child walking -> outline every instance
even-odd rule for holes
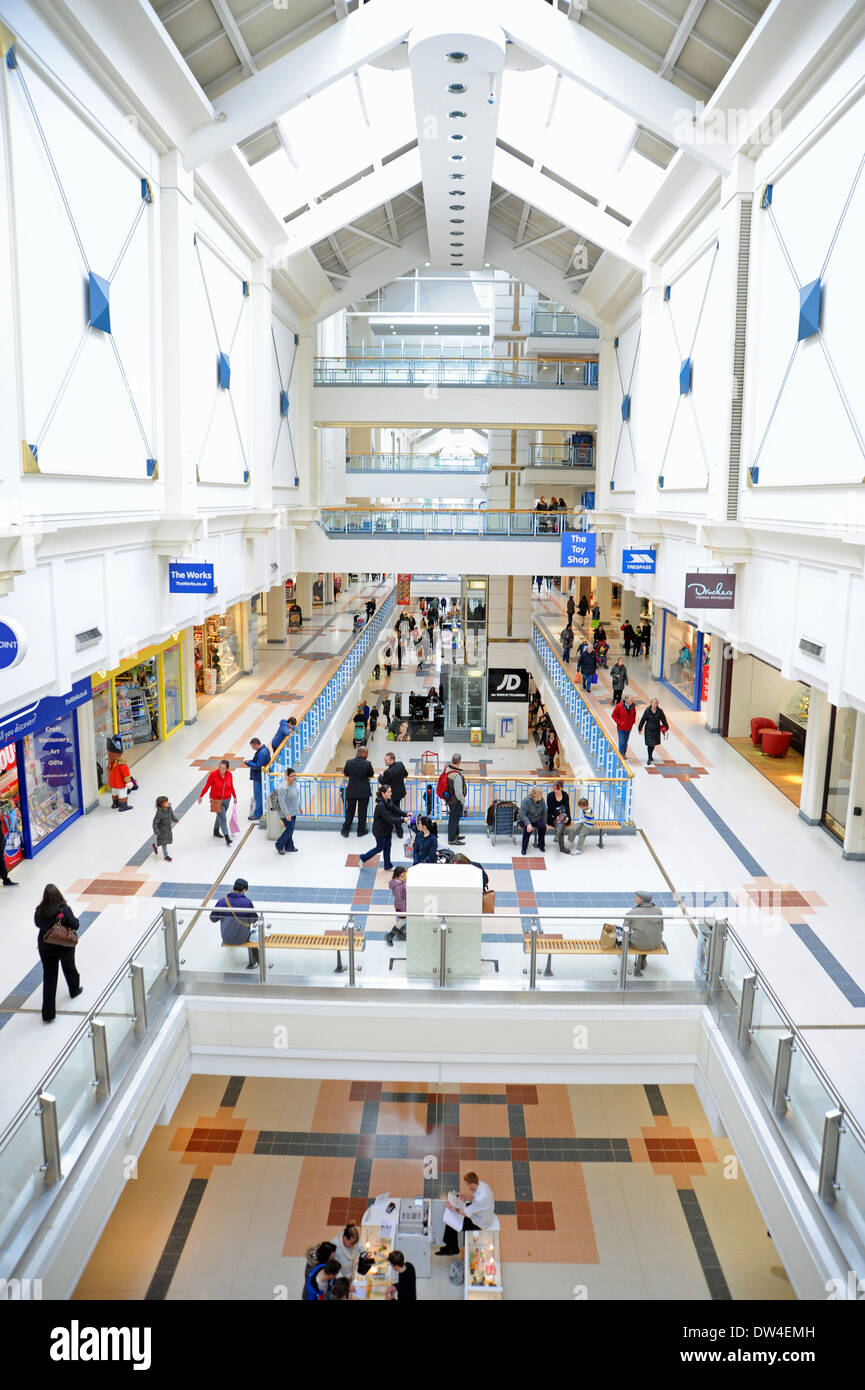
[[[173,841],[172,825],[179,823],[170,804],[169,797],[161,796],[156,799],[156,809],[152,825],[155,840],[152,846],[153,855],[158,855],[158,847],[162,847],[164,857],[167,862],[172,862],[172,858],[168,852],[168,847]]]
[[[395,938],[406,940],[406,867],[398,866],[393,871],[389,886],[394,899],[394,904],[396,912],[396,920],[393,927],[385,938],[388,946],[393,947]]]

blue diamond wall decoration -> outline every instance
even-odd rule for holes
[[[281,389],[280,393],[279,402],[280,416],[284,418],[288,416],[289,408],[289,400],[287,392]]]
[[[152,187],[149,181],[146,177],[141,177],[141,196],[143,201],[147,204],[153,204],[153,196]]]
[[[230,363],[228,354],[220,352],[218,356],[218,388],[225,390],[230,390]]]
[[[624,423],[630,420],[630,416],[631,398],[630,394],[626,394],[623,398],[621,404],[621,417]]]
[[[799,320],[798,324],[797,341],[801,341],[816,334],[819,330],[819,325],[821,302],[821,281],[817,279],[804,286],[800,290]]]
[[[619,342],[619,337],[617,336],[614,340],[614,348],[618,350]]]
[[[610,491],[613,491],[615,485],[613,480],[611,478],[609,486],[610,487]]]
[[[244,484],[249,484],[250,475],[249,470],[244,470],[243,475],[243,480]]]
[[[687,394],[691,391],[692,371],[692,360],[690,357],[683,360],[680,368],[679,379],[679,391],[681,395]]]
[[[7,69],[14,70],[17,66],[17,57],[15,51],[15,46],[13,43],[7,51],[5,60]]]
[[[147,477],[153,479],[158,478],[158,465],[157,460],[149,457],[146,461],[146,469]]]
[[[242,282],[242,293],[244,297],[249,297],[250,293],[250,283],[247,279]]]
[[[748,467],[748,476],[750,485],[757,485],[759,477],[759,465]]]
[[[111,334],[110,315],[110,281],[92,272],[89,276],[89,320],[90,326],[107,334]]]
[[[760,206],[762,210],[766,210],[771,206],[772,200],[773,185],[771,183],[767,183],[763,189]]]
[[[660,475],[658,478],[658,485],[661,490],[664,486],[664,476]]]
[[[663,298],[665,302],[670,300],[671,289],[671,285],[665,285],[663,292]]]

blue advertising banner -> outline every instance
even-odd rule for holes
[[[587,532],[565,532],[561,538],[561,555],[560,562],[561,568],[592,569],[596,562],[596,533],[589,531]]]
[[[61,719],[72,710],[91,699],[92,688],[90,679],[83,679],[75,683],[69,693],[63,696],[51,696],[45,697],[18,711],[0,718],[0,746],[13,742],[36,730],[40,730]]]
[[[656,549],[623,549],[622,556],[622,570],[623,574],[655,573],[656,567]]]
[[[178,561],[169,563],[169,592],[182,594],[197,593],[214,594],[215,588],[214,563],[199,561]]]

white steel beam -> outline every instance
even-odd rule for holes
[[[354,222],[346,223],[346,229],[387,249],[395,249],[399,246],[399,242],[392,241],[368,230],[361,227]]]
[[[515,249],[510,238],[489,227],[487,233],[485,256],[491,264],[506,271],[517,279],[532,286],[547,295],[553,302],[558,303],[596,325],[601,322],[595,303],[583,294],[575,291],[574,282],[568,282],[558,269],[542,259],[532,250]]]
[[[705,5],[706,0],[689,0],[685,13],[679,23],[658,70],[661,77],[666,77],[671,73],[682,51],[690,36],[691,32]]]
[[[183,146],[186,168],[194,168],[263,128],[311,96],[387,52],[406,39],[422,6],[421,0],[376,0],[375,4],[367,5],[287,54],[216,99],[215,120],[190,133]]]
[[[581,236],[640,270],[645,269],[646,260],[639,248],[625,240],[625,229],[621,223],[588,202],[498,147],[494,155],[493,177],[495,182]]]
[[[559,225],[549,231],[524,241],[517,241],[513,249],[520,250],[528,249],[543,242],[551,239],[568,230],[565,225]]]
[[[374,293],[378,289],[419,266],[429,259],[427,232],[423,229],[404,239],[400,247],[381,251],[354,269],[350,278],[340,290],[322,301],[317,308],[316,319],[323,319],[354,302]]]
[[[495,18],[516,45],[625,112],[641,125],[678,147],[683,146],[683,114],[694,114],[696,106],[692,98],[584,26],[575,24],[541,0],[495,0]],[[686,147],[694,157],[724,172],[729,168],[729,160],[723,147],[689,142]],[[599,19],[592,10],[590,16],[593,23]]]
[[[420,182],[420,153],[415,149],[384,166],[380,169],[312,207],[309,211],[300,215],[290,223],[284,241],[274,249],[272,260],[277,260],[294,255],[344,227],[350,226],[361,218]],[[354,228],[364,234],[362,229]]]

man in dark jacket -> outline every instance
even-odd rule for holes
[[[627,684],[627,669],[619,657],[610,669],[610,676],[612,688],[612,696],[611,703],[614,707],[621,700],[623,692]]]
[[[234,881],[233,889],[217,901],[216,905],[210,916],[210,920],[219,923],[223,944],[240,945],[250,942],[252,927],[257,915],[254,905],[247,895],[249,885],[245,879],[239,878]],[[258,951],[253,947],[248,947],[248,970],[258,965]]]
[[[401,830],[403,822],[403,813],[393,805],[390,785],[380,790],[375,802],[372,831],[375,837],[375,845],[371,850],[360,856],[361,863],[365,863],[379,854],[383,854],[383,867],[387,870],[392,870],[391,855],[391,840],[394,830]]]
[[[270,753],[267,747],[258,738],[254,738],[249,742],[253,752],[253,757],[244,764],[250,769],[251,786],[254,800],[254,809],[247,819],[252,820],[260,820],[263,814],[262,768],[270,761]]]
[[[594,652],[590,647],[586,646],[581,653],[578,662],[578,668],[583,680],[583,687],[586,692],[590,691],[593,677],[596,673],[597,667],[597,659]]]
[[[345,794],[346,813],[344,823],[340,833],[344,837],[348,838],[356,809],[358,822],[357,829],[359,838],[366,835],[367,812],[371,791],[370,783],[374,775],[374,770],[367,756],[367,748],[364,743],[357,748],[355,756],[345,763],[343,771],[347,779]]]
[[[393,804],[398,810],[405,797],[406,792],[405,779],[408,774],[405,765],[396,759],[395,754],[388,751],[385,755],[385,767],[378,779],[380,786],[391,786]]]

